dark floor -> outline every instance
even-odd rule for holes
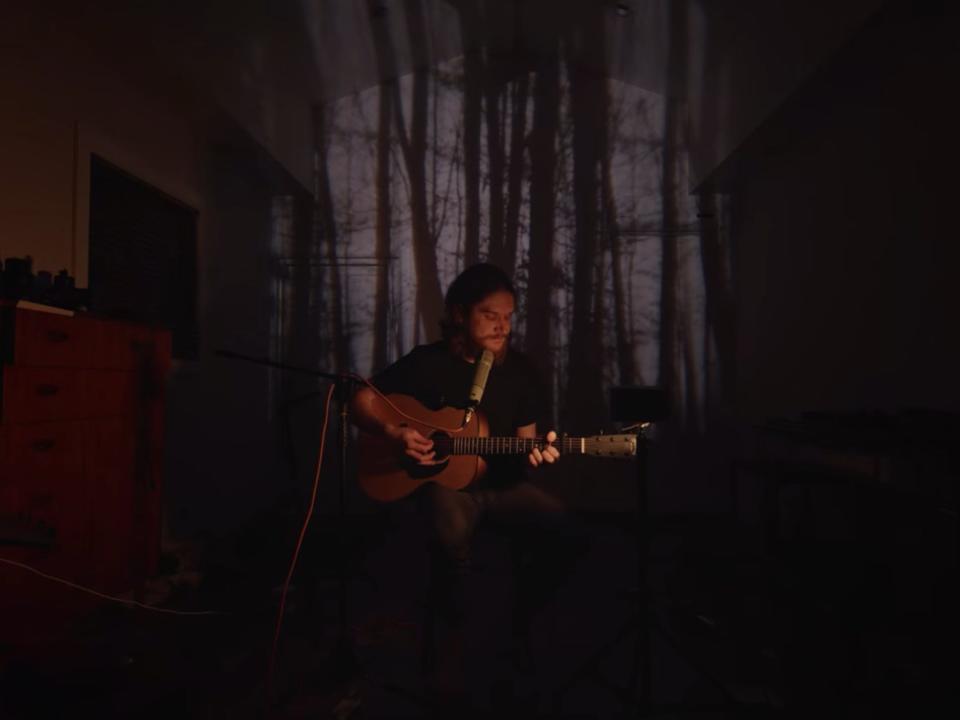
[[[606,717],[636,716],[641,713],[631,699],[648,689],[646,711],[661,717],[700,717],[862,715],[891,709],[929,717],[952,716],[957,707],[954,568],[857,541],[814,540],[800,532],[782,531],[776,541],[726,515],[659,517],[650,523],[649,622],[637,622],[637,544],[629,514],[596,514],[582,519],[589,546],[552,604],[538,618],[533,635],[534,668],[520,681],[505,655],[512,583],[504,540],[489,529],[478,536],[475,573],[471,583],[475,619],[469,630],[468,694],[475,716]],[[225,610],[224,616],[168,616],[109,605],[82,615],[61,627],[37,626],[32,644],[6,643],[0,647],[0,718],[48,718],[74,716],[161,718],[363,718],[432,716],[423,694],[420,668],[425,564],[415,516],[400,509],[351,520],[346,548],[335,542],[337,523],[318,517],[290,595],[268,704],[267,668],[288,543],[267,521],[241,536],[219,540],[200,551],[196,576],[170,565],[173,588],[163,602],[168,608]],[[631,678],[639,629],[648,628],[651,671],[640,684]],[[338,649],[341,587],[334,558],[345,558],[344,618],[351,643]]]

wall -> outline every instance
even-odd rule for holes
[[[64,268],[77,277],[79,286],[86,285],[86,242],[89,194],[89,153],[93,151],[202,212],[199,119],[196,107],[185,94],[173,91],[162,77],[134,79],[84,35],[78,19],[34,9],[19,9],[8,14],[0,30],[0,185],[0,257],[33,255],[36,269],[57,270]]]
[[[798,0],[742,0],[736,3],[721,3],[690,0],[688,18],[687,89],[690,117],[691,182],[694,187],[708,180],[711,174],[744,143],[815,70],[828,63],[830,59],[883,3],[879,0],[848,0],[830,4],[828,11],[823,4]]]
[[[198,210],[198,309],[200,357],[195,361],[176,363],[169,379],[165,478],[167,518],[173,534],[188,535],[203,530],[216,533],[245,522],[259,509],[270,506],[289,486],[282,420],[271,407],[279,391],[267,370],[215,357],[215,349],[239,350],[261,358],[272,354],[276,344],[271,323],[276,314],[276,243],[273,204],[275,196],[307,197],[312,165],[311,89],[300,76],[291,75],[271,90],[271,72],[283,70],[274,64],[253,81],[237,68],[238,79],[215,92],[203,92],[201,85],[229,72],[228,62],[212,68],[198,59],[196,76],[188,75],[189,59],[182,44],[164,54],[162,37],[175,35],[176,24],[196,21],[189,13],[171,13],[148,33],[149,4],[105,3],[92,8],[26,6],[6,11],[0,29],[0,257],[33,255],[35,269],[68,270],[85,286],[89,192],[89,156],[92,152]],[[205,51],[214,57],[230,37],[212,39]],[[256,115],[258,103],[269,106],[269,114]],[[299,222],[297,233],[309,233],[309,223]],[[202,43],[195,29],[185,34]],[[277,139],[273,150],[263,146]],[[302,423],[312,428],[313,416]]]
[[[960,295],[954,276],[960,257],[952,214],[955,132],[960,115],[944,94],[960,68],[950,25],[935,16],[914,16],[879,25],[846,51],[845,57],[802,91],[768,129],[765,142],[752,147],[740,163],[733,220],[738,300],[737,402],[739,414],[748,419],[794,415],[805,410],[894,410],[908,406],[960,410],[960,387],[955,380],[960,361],[960,340],[953,317]]]

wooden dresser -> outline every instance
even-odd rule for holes
[[[145,579],[158,571],[161,525],[161,464],[163,440],[165,379],[170,365],[170,332],[82,315],[66,316],[5,305],[0,312],[0,555],[106,593],[138,592]],[[87,605],[86,599],[74,590],[39,579],[18,568],[0,565],[0,585],[4,586],[0,610],[11,611],[11,604],[32,607],[57,595],[57,605]]]

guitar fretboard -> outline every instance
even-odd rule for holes
[[[501,437],[453,437],[453,455],[505,455],[528,454],[535,448],[542,449],[548,444],[545,438],[524,438],[512,436]],[[551,444],[563,454],[579,454],[584,452],[584,438],[560,437]]]

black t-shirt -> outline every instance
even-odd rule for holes
[[[434,410],[447,406],[465,407],[475,372],[476,366],[451,352],[444,342],[419,346],[374,377],[372,382],[384,393],[400,393],[412,396],[427,408]],[[479,408],[487,418],[491,436],[515,436],[517,428],[536,422],[542,411],[542,388],[540,378],[530,362],[522,353],[509,349],[503,363],[492,367]],[[513,481],[522,476],[525,461],[522,456],[518,458],[492,457],[485,458],[489,464],[487,476],[495,485]]]

